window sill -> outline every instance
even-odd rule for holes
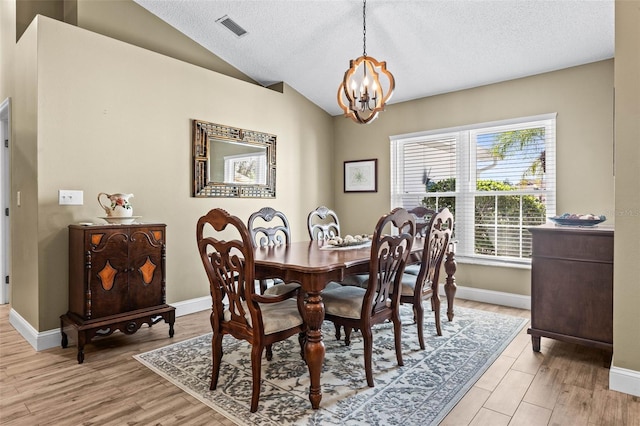
[[[456,255],[455,259],[457,264],[471,264],[485,266],[508,268],[520,269],[524,269],[531,270],[531,264],[530,260],[524,260],[520,261],[516,260],[496,260],[488,258],[484,258],[464,256],[460,256]]]

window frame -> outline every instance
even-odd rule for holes
[[[475,196],[490,196],[502,193],[512,195],[541,195],[541,190],[489,191],[476,191],[476,143],[475,136],[492,132],[503,132],[545,126],[545,173],[546,183],[544,192],[545,196],[546,217],[554,216],[556,209],[556,129],[557,113],[544,114],[433,130],[390,136],[391,164],[391,208],[403,206],[403,199],[409,194],[418,196],[421,200],[424,196],[455,197],[456,213],[456,227],[454,239],[457,244],[456,260],[463,263],[530,268],[530,258],[500,256],[475,253],[475,208],[462,208],[463,205],[475,206]],[[429,193],[404,192],[404,155],[402,147],[406,144],[432,140],[448,139],[455,138],[455,173],[456,185],[455,192]]]

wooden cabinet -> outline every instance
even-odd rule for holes
[[[166,246],[165,241],[166,226],[162,224],[137,224],[133,225],[117,225],[91,226],[69,225],[69,311],[61,317],[62,348],[68,345],[67,333],[72,333],[76,338],[78,349],[77,359],[80,364],[84,359],[84,345],[96,336],[107,336],[118,330],[127,334],[133,334],[145,323],[151,326],[162,320],[169,324],[169,337],[174,335],[175,308],[166,304],[165,281],[166,274],[165,261]]]
[[[547,224],[529,229],[533,237],[531,280],[531,326],[527,331],[532,337],[533,351],[540,351],[540,338],[545,337],[613,351],[613,228],[600,225],[596,227],[566,227]]]

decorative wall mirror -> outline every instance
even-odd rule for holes
[[[193,197],[232,197],[275,198],[276,178],[276,136],[270,134],[248,130],[197,120],[193,120]]]

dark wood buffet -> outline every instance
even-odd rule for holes
[[[572,227],[547,224],[536,227],[529,228],[533,238],[531,277],[531,326],[527,331],[532,337],[533,350],[539,352],[541,337],[549,338],[603,349],[609,351],[613,350],[613,245],[614,232],[612,226],[582,227]]]
[[[175,308],[166,304],[165,264],[166,252],[166,226],[162,224],[134,224],[94,226],[69,225],[69,303],[68,312],[61,316],[62,347],[68,347],[68,332],[76,337],[78,349],[77,357],[78,363],[84,362],[84,347],[93,337],[111,335],[116,329],[128,334],[133,334],[145,323],[151,326],[162,320],[169,324],[169,337],[174,335]]]

